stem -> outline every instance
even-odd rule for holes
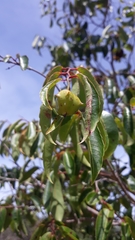
[[[131,198],[133,197],[129,194],[131,193],[130,190],[127,189],[127,188],[121,180],[118,174],[113,168],[111,164],[108,160],[106,160],[107,164],[109,167],[113,175],[119,184],[119,185],[129,200],[134,204],[135,204],[135,202],[134,198]]]
[[[20,66],[20,65],[19,61],[18,63],[16,59],[12,58],[11,59],[13,60],[8,60],[8,62],[6,63],[10,64],[14,64],[12,66],[7,68],[8,71],[10,69],[14,66]],[[46,76],[38,71],[39,70],[34,69],[31,67],[27,67],[27,70],[33,71],[34,72],[45,78]],[[0,62],[3,62],[4,64],[4,59],[1,55],[0,58],[2,58],[2,60],[0,60]]]

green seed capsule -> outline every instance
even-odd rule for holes
[[[56,111],[57,111],[59,115],[63,115],[63,116],[65,115],[70,116],[76,113],[80,108],[81,107],[84,105],[76,95],[70,91],[66,89],[62,90],[56,95]]]

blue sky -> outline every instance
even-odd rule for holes
[[[1,2],[0,13],[0,28],[1,32],[0,37],[0,55],[4,56],[8,54],[15,57],[18,52],[21,55],[27,55],[29,58],[29,65],[34,68],[41,72],[42,72],[46,64],[51,62],[51,58],[48,51],[44,49],[42,58],[36,51],[32,49],[32,42],[36,34],[42,35],[49,35],[53,39],[59,39],[58,33],[55,31],[50,31],[49,26],[49,17],[42,18],[40,17],[41,11],[39,3],[39,0],[31,0],[27,1],[21,0],[6,0]],[[39,96],[40,91],[44,80],[45,79],[30,70],[22,71],[19,66],[14,67],[9,70],[5,70],[11,65],[3,63],[0,63],[0,120],[7,120],[12,123],[20,118],[24,118],[28,120],[38,119],[39,110],[41,103]],[[6,158],[0,158],[0,165],[6,164],[8,167],[12,167],[13,165],[12,159],[4,157]],[[1,189],[1,196],[3,197],[8,195],[11,191],[11,186],[7,183],[3,189]],[[19,164],[23,164],[22,158],[20,159]],[[35,163],[39,165],[38,160]]]
[[[35,35],[38,34],[42,36],[49,34],[52,39],[56,38],[56,33],[53,28],[53,32],[49,31],[49,17],[40,18],[41,11],[39,3],[39,0],[31,0],[27,1],[21,0],[6,0],[2,1],[0,9],[0,27],[1,31],[0,44],[0,55],[4,56],[7,54],[12,55],[14,58],[18,52],[21,55],[27,55],[29,58],[29,65],[37,70],[42,71],[45,65],[51,61],[51,59],[48,51],[43,50],[43,57],[39,56],[37,52],[32,49],[31,45]],[[5,70],[10,65],[1,63],[0,66],[0,112],[1,114],[0,119],[8,119],[11,123],[22,117],[28,120],[32,120],[33,118],[38,119],[39,108],[40,106],[39,92],[42,86],[44,79],[40,76],[33,72],[29,71],[23,71],[18,67],[14,67],[9,70]]]

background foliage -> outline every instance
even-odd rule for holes
[[[48,49],[52,57],[52,62],[46,65],[42,74],[28,66],[28,57],[19,55],[15,58],[11,56],[0,57],[0,61],[15,65],[20,65],[22,70],[30,69],[44,76],[49,71],[40,93],[41,100],[43,104],[40,109],[40,121],[34,121],[28,122],[22,119],[8,126],[4,120],[0,122],[1,135],[0,146],[0,155],[12,158],[16,167],[10,169],[5,166],[0,168],[0,187],[4,186],[8,181],[15,193],[10,195],[6,200],[1,199],[0,214],[0,232],[5,231],[9,226],[20,237],[33,240],[60,239],[135,239],[134,221],[135,189],[135,153],[134,148],[135,144],[134,119],[135,93],[134,51],[135,41],[134,35],[135,17],[135,4],[128,1],[89,1],[85,0],[65,1],[61,5],[56,1],[41,1],[42,17],[49,15],[50,19],[50,28],[57,28],[62,36],[61,44],[50,44],[48,32],[45,36],[36,36],[31,46],[41,54]],[[70,89],[85,104],[85,108],[68,115],[59,116],[55,95],[63,88]],[[129,157],[129,165],[125,165],[114,154],[115,147],[119,144],[123,146]],[[33,233],[29,233],[29,227],[34,225],[40,215],[41,218]],[[20,157],[24,157],[24,166],[20,168],[18,161]],[[40,159],[43,164],[38,166],[35,159]],[[82,64],[85,68],[77,66]],[[92,95],[92,100],[87,98]],[[50,71],[51,67],[57,66]],[[92,101],[89,105],[87,100]],[[104,106],[101,105],[104,99]],[[101,113],[104,107],[105,112]],[[62,84],[57,84],[60,80]],[[88,133],[88,129],[93,130]],[[82,143],[78,144],[82,139]]]

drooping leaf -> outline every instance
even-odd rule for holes
[[[123,42],[125,44],[128,40],[129,37],[125,30],[120,26],[119,27],[119,34],[118,32],[119,36]]]
[[[130,105],[131,109],[134,109],[135,107],[135,97],[132,97],[130,100]]]
[[[49,82],[50,81],[55,79],[59,77],[60,73],[61,72],[63,67],[61,66],[56,66],[52,68],[47,75],[45,80],[43,86]]]
[[[83,74],[79,73],[77,75],[82,84],[83,88],[84,88],[85,96],[85,110],[83,114],[83,119],[82,124],[84,124],[83,130],[82,132],[83,138],[81,142],[82,144],[85,141],[90,134],[91,132],[91,122],[92,106],[92,91],[91,86],[87,79]]]
[[[30,157],[32,157],[36,151],[38,147],[39,141],[39,137],[40,137],[39,133],[38,133],[30,149]]]
[[[64,214],[64,201],[63,197],[62,188],[59,178],[58,177],[55,181],[53,189],[53,198],[51,206],[51,210],[53,215],[55,219],[56,220],[61,222],[63,218]]]
[[[47,181],[46,186],[43,193],[42,200],[45,208],[48,208],[51,202],[51,201],[53,190],[54,185],[48,180]],[[50,177],[52,180],[53,181],[54,181],[53,176],[53,172],[52,172]]]
[[[89,192],[85,198],[84,200],[86,203],[87,204],[93,206],[97,205],[102,198],[97,192],[93,191],[91,192]]]
[[[75,95],[79,96],[80,91],[80,89],[79,82],[77,78],[72,78],[72,86],[71,93],[72,91]],[[82,99],[81,101],[83,102]],[[79,97],[79,98],[80,98],[81,97]]]
[[[20,221],[19,226],[23,233],[27,236],[28,236],[28,229],[27,231],[26,223],[24,219],[20,217]]]
[[[98,130],[100,133],[100,135],[102,139],[104,147],[104,153],[108,147],[109,143],[108,135],[103,122],[102,119],[103,118],[101,118],[97,125]]]
[[[89,139],[87,139],[87,143],[88,151],[90,155],[91,175],[92,173],[92,183],[94,182],[98,174],[102,167],[104,151],[105,148],[104,143],[102,138],[101,133],[98,127],[97,127],[94,132],[92,132]]]
[[[52,115],[51,110],[46,107],[45,105],[41,105],[40,110],[39,117],[39,121],[41,128],[42,132],[44,135],[45,136],[46,136],[46,132],[48,129],[50,125]]]
[[[46,233],[39,238],[39,240],[53,240],[53,236],[55,236],[50,232],[48,232]]]
[[[25,55],[23,56],[19,56],[20,66],[22,70],[26,70],[28,67],[29,60],[27,56]]]
[[[45,229],[45,225],[42,223],[39,225],[38,226],[33,233],[30,239],[31,240],[35,240],[40,239],[38,238],[44,234],[46,230]]]
[[[129,225],[131,234],[134,239],[135,239],[135,224],[133,220],[127,216],[124,217],[124,218],[127,224],[128,222]]]
[[[14,123],[10,125],[9,126],[7,130],[5,138],[6,136],[8,138],[11,134],[13,130],[16,132],[16,128],[18,125],[22,120],[23,119],[20,119],[18,120]]]
[[[126,131],[129,135],[130,136],[132,137],[133,133],[133,118],[131,109],[129,107],[125,107],[123,113],[123,124]]]
[[[12,146],[17,148],[19,146],[19,142],[20,134],[19,133],[15,133],[12,138],[11,140],[11,144]]]
[[[46,136],[47,135],[52,132],[61,125],[62,121],[63,121],[63,117],[61,116],[57,116],[54,120],[51,125],[46,132]]]
[[[52,105],[51,107],[52,99],[52,93],[49,97],[49,93],[53,88],[56,84],[57,83],[62,80],[60,79],[62,78],[57,78],[57,79],[50,81],[41,89],[40,93],[40,97],[42,102],[48,109],[52,110]]]
[[[46,139],[45,139],[43,151],[43,163],[45,170],[45,175],[47,176],[50,181],[51,183],[52,181],[50,175],[50,174],[52,170],[52,158],[54,149],[54,145],[50,140]],[[58,134],[58,127],[56,130],[52,132],[52,137],[54,140],[55,142],[56,137]]]
[[[36,134],[36,127],[34,123],[32,122],[31,121],[28,125],[27,134],[27,139],[29,140],[33,140],[31,139],[35,138]]]
[[[114,213],[115,212],[111,209],[111,205],[109,210],[109,208],[103,208],[99,213],[97,217],[96,222],[95,230],[96,238],[94,239],[99,240],[99,239],[102,240],[106,240],[109,233],[111,229]]]
[[[68,116],[64,118],[61,125],[59,129],[59,134],[60,140],[61,142],[65,142],[72,127],[77,117],[75,113],[73,116]]]
[[[118,129],[113,117],[111,114],[105,111],[103,111],[102,115],[102,119],[106,130],[108,135],[109,141],[109,145],[106,151],[105,150],[104,159],[105,159],[109,157],[114,151],[117,146],[118,142]]]
[[[44,167],[45,171],[44,169],[46,175],[51,183],[52,183],[52,181],[50,177],[50,173],[52,170],[52,157],[54,149],[54,144],[53,144],[47,139],[45,139],[43,153],[43,161]]]
[[[101,90],[99,85],[91,74],[88,70],[82,67],[78,67],[77,70],[85,76],[91,87],[92,91],[92,106],[90,127],[91,127],[91,132],[94,131],[99,120],[100,119],[103,108],[103,98]]]
[[[123,145],[127,143],[128,137],[128,136],[123,125],[123,123],[120,119],[116,117],[115,120],[116,123],[118,128],[119,128],[119,129],[121,133],[121,135],[119,137],[119,143],[122,143]]]
[[[88,167],[90,167],[90,163],[86,158],[82,149],[81,144],[79,144],[80,140],[79,138],[78,127],[77,123],[75,123],[72,128],[72,129],[70,133],[72,140],[75,152],[80,162],[81,162]]]
[[[12,214],[13,208],[11,207],[12,208],[7,208],[6,211],[6,217],[4,222],[3,229],[6,230],[9,226],[12,220]]]
[[[4,206],[0,208],[0,231],[1,233],[3,226],[4,228],[5,218],[6,220],[6,215],[7,211],[5,207]]]
[[[61,230],[65,237],[68,237],[72,240],[79,240],[79,238],[76,233],[75,231],[70,228],[66,226],[60,226],[60,230]]]
[[[38,210],[40,213],[41,209],[41,201],[39,197],[33,194],[31,196],[30,194],[30,199],[31,199],[35,206]]]
[[[65,151],[63,155],[63,164],[65,168],[67,174],[70,176],[72,175],[73,177],[75,170],[75,165],[74,160],[70,152],[66,151]]]
[[[19,182],[21,183],[31,177],[34,172],[40,168],[36,166],[33,167],[27,171],[22,171],[19,178]]]
[[[124,223],[124,221],[121,225],[121,238],[122,236],[121,240],[132,240],[132,238],[130,228],[128,223]]]
[[[50,126],[52,114],[52,111],[49,109],[44,105],[43,104],[40,108],[39,121],[41,128],[42,132],[47,139],[53,144],[56,145],[50,134],[48,135],[46,135],[46,132]]]

